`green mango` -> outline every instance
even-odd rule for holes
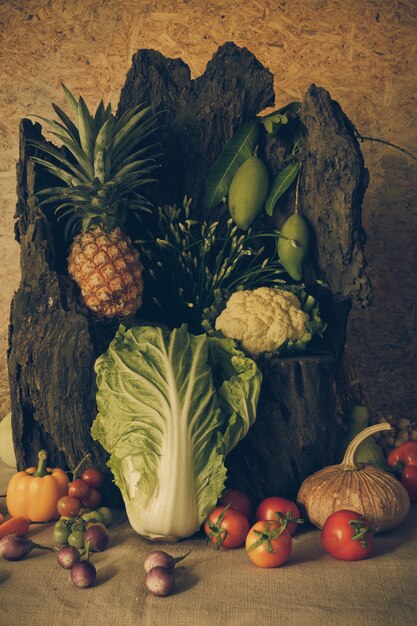
[[[261,211],[264,205],[269,189],[269,178],[267,169],[265,164],[259,157],[253,156],[246,160],[237,170],[233,178],[229,189],[228,204],[230,213],[236,225],[243,230],[247,230]]]
[[[339,461],[341,462],[347,447],[356,435],[369,426],[369,413],[366,406],[358,405],[354,405],[351,410],[349,417],[348,430],[347,434],[341,440],[338,447],[338,453]],[[372,464],[381,467],[385,467],[385,457],[382,449],[373,438],[368,438],[358,448],[355,455],[355,462],[367,464]]]
[[[310,238],[309,225],[306,219],[297,213],[290,216],[285,222],[281,229],[277,245],[279,259],[284,268],[291,278],[299,282],[302,277],[302,264],[309,250]]]

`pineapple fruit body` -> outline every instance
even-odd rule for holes
[[[69,274],[79,287],[83,303],[94,313],[100,317],[113,317],[124,318],[134,315],[141,305],[143,288],[142,266],[140,262],[138,251],[134,248],[130,239],[118,226],[108,233],[104,228],[97,226],[85,232],[78,233],[72,245],[68,259],[68,268]]]
[[[72,243],[68,260],[68,273],[78,285],[84,305],[98,316],[124,318],[134,315],[142,303],[143,279],[139,255],[127,234],[122,232],[119,224],[125,224],[127,211],[139,212],[144,210],[149,212],[151,204],[141,193],[142,186],[156,181],[150,174],[158,165],[154,152],[158,144],[149,144],[149,138],[156,129],[156,115],[151,107],[134,106],[117,118],[112,114],[110,104],[106,108],[102,100],[94,114],[90,113],[82,96],[77,100],[63,84],[65,94],[73,114],[73,121],[56,105],[52,105],[61,122],[43,118],[52,128],[53,132],[67,149],[67,153],[57,150],[54,146],[33,140],[31,144],[53,160],[33,155],[32,160],[60,179],[61,185],[39,190],[36,195],[41,199],[39,206],[53,206],[58,220],[64,219],[64,233],[67,240],[81,230]]]

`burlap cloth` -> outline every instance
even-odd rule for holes
[[[0,626],[149,626],[229,626],[295,625],[299,626],[384,625],[406,626],[417,623],[417,506],[414,505],[406,521],[393,531],[377,536],[375,550],[367,561],[347,563],[335,560],[321,550],[319,530],[307,527],[298,532],[293,543],[293,553],[289,562],[281,568],[265,570],[256,567],[250,562],[243,549],[231,551],[217,551],[206,546],[201,536],[175,544],[152,544],[142,539],[132,530],[122,511],[116,512],[116,520],[110,529],[111,543],[107,550],[93,555],[93,561],[97,569],[97,586],[83,590],[72,586],[69,572],[59,567],[52,552],[35,550],[25,559],[19,562],[0,561]],[[193,550],[184,562],[185,570],[178,571],[176,594],[160,599],[148,594],[144,586],[143,560],[149,550],[166,549],[176,557],[189,549]],[[53,524],[31,526],[30,538],[39,543],[51,546]],[[4,494],[10,471],[0,466],[0,493]],[[0,508],[4,512],[5,506],[3,497]]]

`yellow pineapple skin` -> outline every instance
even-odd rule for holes
[[[140,260],[138,251],[134,248],[130,239],[118,226],[109,232],[99,226],[84,232],[79,233],[72,244],[68,258],[68,270],[69,274],[79,287],[83,303],[98,317],[112,317],[125,318],[134,315],[142,304],[143,282],[143,267]]]

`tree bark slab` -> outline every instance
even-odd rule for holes
[[[333,386],[335,363],[333,356],[328,354],[265,360],[261,365],[263,380],[255,423],[246,436],[230,454],[226,461],[228,469],[228,485],[242,490],[250,496],[254,504],[269,496],[277,495],[291,499],[295,497],[299,487],[303,480],[318,469],[333,462],[335,433],[335,395]]]
[[[329,326],[322,346],[328,354],[264,362],[264,379],[257,424],[231,455],[229,465],[230,480],[245,486],[254,493],[253,475],[261,496],[270,494],[272,488],[291,495],[302,478],[332,459],[334,424],[334,394],[332,387],[345,338],[347,318],[352,303],[365,306],[371,294],[363,255],[364,233],[361,224],[361,203],[367,180],[363,161],[350,122],[325,90],[312,86],[303,101],[301,117],[306,129],[303,145],[303,166],[300,187],[300,207],[315,231],[315,244],[308,272],[309,284],[319,297]],[[67,252],[59,226],[39,209],[33,195],[45,174],[33,167],[30,139],[42,140],[41,127],[23,119],[21,126],[21,151],[18,168],[18,195],[16,236],[21,246],[21,283],[11,306],[8,360],[14,444],[19,468],[35,464],[39,447],[47,448],[51,465],[73,468],[87,452],[93,463],[104,470],[107,454],[91,439],[90,428],[96,414],[94,361],[105,351],[116,330],[117,320],[104,323],[94,318],[78,301],[76,289],[66,272]],[[120,98],[118,116],[133,104],[152,102],[162,111],[159,138],[165,152],[159,180],[151,198],[155,204],[181,203],[185,195],[192,197],[195,218],[205,215],[203,203],[204,180],[227,140],[241,124],[274,103],[273,76],[248,50],[226,42],[212,58],[204,74],[192,81],[189,69],[181,59],[167,59],[155,50],[140,50],[135,56]],[[272,174],[285,154],[286,147],[277,141],[259,147]],[[294,207],[291,192],[284,198],[282,216]],[[328,282],[330,289],[319,289],[314,282],[317,277]]]

